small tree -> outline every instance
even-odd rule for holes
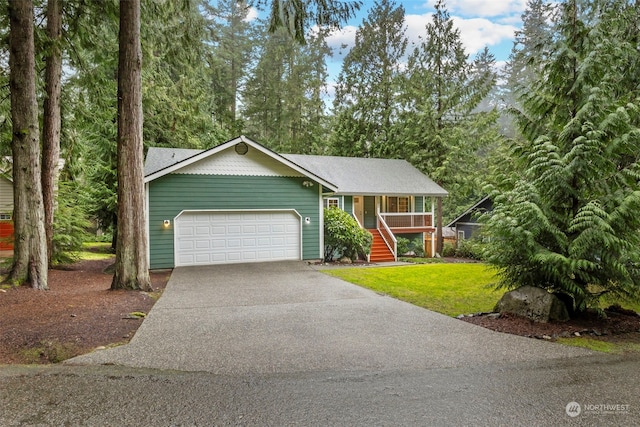
[[[324,209],[324,229],[325,251],[324,258],[326,262],[345,256],[355,260],[359,256],[364,258],[370,251],[373,238],[370,232],[360,228],[358,224],[354,218],[346,212],[337,208]]]

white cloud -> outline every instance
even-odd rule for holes
[[[499,17],[516,14],[519,15],[525,10],[527,1],[525,0],[447,0],[446,7],[451,15],[455,14],[463,16],[486,17]],[[436,0],[429,0],[428,4],[432,7],[436,4]]]
[[[251,22],[258,18],[259,16],[259,11],[254,7],[250,7],[248,11],[248,13],[245,19],[243,20],[246,22]]]
[[[455,16],[451,16],[454,26],[459,29],[461,40],[467,54],[473,55],[481,50],[486,46],[491,47],[513,38],[514,32],[517,28],[512,25],[507,25],[494,22],[484,18],[475,18],[467,19]],[[427,23],[431,22],[432,13],[420,15],[406,15],[405,21],[407,25],[407,35],[411,43],[419,43],[419,37],[425,35],[425,28]]]
[[[341,60],[355,44],[355,36],[358,29],[357,27],[349,25],[341,28],[332,32],[326,39],[327,45],[331,48],[334,54],[333,60]]]
[[[486,46],[492,46],[497,45],[506,40],[512,39],[517,28],[511,25],[505,25],[496,23],[483,18],[479,18],[465,19],[457,17],[452,17],[454,24],[460,31],[461,40],[468,54],[475,54]]]
[[[451,15],[455,27],[459,29],[461,39],[466,53],[472,56],[479,52],[487,45],[490,49],[506,41],[512,40],[517,27],[508,23],[503,23],[479,17],[477,12],[474,18],[467,18]],[[331,61],[341,61],[355,43],[355,35],[358,27],[350,25],[335,31],[327,38],[327,44],[332,49],[334,56]],[[409,40],[409,49],[412,50],[411,45],[416,45],[420,43],[420,38],[425,36],[425,28],[432,18],[433,13],[423,14],[405,14],[406,35]],[[497,12],[516,9],[515,5],[525,2],[520,0],[501,1],[497,0],[459,0],[452,2],[459,6],[463,4],[480,6],[498,4],[491,9]]]

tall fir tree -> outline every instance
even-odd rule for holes
[[[401,90],[402,60],[405,55],[408,41],[405,35],[406,29],[404,22],[405,12],[403,5],[398,5],[392,0],[377,0],[356,33],[355,45],[346,56],[336,86],[336,93],[334,101],[334,113],[335,119],[331,150],[333,154],[346,156],[397,157],[400,151],[396,135],[400,105],[399,98]]]
[[[253,57],[255,31],[254,26],[247,20],[250,9],[246,1],[230,0],[220,0],[216,3],[204,2],[203,6],[207,23],[208,37],[211,47],[207,52],[206,57],[213,107],[212,111],[214,123],[227,131],[230,135],[236,135],[243,132],[243,123],[239,116],[239,103]]]
[[[302,45],[281,28],[274,33],[262,32],[264,43],[257,55],[260,59],[251,73],[245,87],[242,112],[247,134],[277,151],[284,152],[316,152],[310,133],[320,132],[325,116],[321,88],[325,86],[327,77],[325,59],[329,52],[322,30],[307,36],[305,45]]]
[[[148,291],[152,290],[149,272],[149,263],[147,255],[147,234],[144,203],[145,199],[143,175],[143,124],[142,87],[141,9],[140,0],[120,0],[120,7],[118,73],[118,91],[117,174],[118,178],[117,195],[118,212],[116,254],[113,278],[110,289],[124,289]]]
[[[407,78],[402,119],[405,126],[402,133],[404,156],[449,191],[451,196],[445,202],[443,216],[450,218],[481,196],[481,178],[485,170],[483,163],[488,149],[495,145],[498,138],[496,123],[497,115],[494,110],[483,111],[478,108],[495,84],[495,58],[485,49],[471,62],[464,50],[459,30],[455,27],[443,1],[438,1],[435,6],[436,11],[431,20],[426,26],[426,36],[409,57],[407,68]]]
[[[640,150],[640,96],[637,74],[626,72],[639,66],[638,37],[638,5],[622,0],[571,0],[558,5],[555,37],[547,49],[548,59],[540,65],[540,72],[532,82],[521,87],[520,108],[516,117],[522,137],[513,141],[511,157],[505,161],[515,165],[515,173],[506,173],[493,189],[494,211],[488,222],[492,238],[488,260],[498,268],[501,285],[508,288],[531,284],[568,297],[573,302],[569,308],[579,311],[598,306],[598,299],[607,293],[617,298],[637,299],[640,295],[640,217],[636,214],[640,206],[640,169],[638,154]]]

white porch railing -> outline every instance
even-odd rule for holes
[[[390,229],[381,213],[377,213],[377,228],[387,246],[391,251],[394,257],[394,261],[397,261],[397,241]]]
[[[433,227],[433,213],[379,213],[383,221],[387,224],[389,228],[397,229],[406,228],[408,229],[413,228]]]

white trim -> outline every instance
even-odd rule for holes
[[[299,260],[303,260],[303,219],[299,212],[295,209],[190,209],[192,210],[187,209],[179,212],[173,219],[174,259],[174,268],[178,266],[177,249],[177,234],[176,232],[177,228],[175,225],[177,220],[182,214],[191,213],[232,213],[255,212],[290,212],[296,214],[299,220],[299,246],[300,250],[299,255]]]
[[[484,202],[490,198],[490,196],[486,196],[478,202],[469,208],[464,212],[448,224],[447,223],[447,227],[450,227],[466,215],[470,213],[480,205]]]
[[[145,213],[144,217],[146,230],[147,230],[146,237],[147,242],[146,249],[147,263],[150,267],[150,248],[151,250],[150,243],[150,224],[149,193],[150,189],[149,188],[149,183],[144,183],[145,189]]]
[[[462,236],[462,240],[466,240],[465,233],[465,231],[463,230],[456,230],[457,234],[457,240],[460,241]]]
[[[319,259],[324,262],[324,201],[322,191],[322,187],[318,185],[319,201]],[[302,250],[302,244],[301,247]]]
[[[323,201],[323,206],[325,201],[326,201],[326,208],[330,208],[331,207],[329,202],[334,200],[337,204],[337,208],[344,210],[344,198],[342,198],[342,202],[339,197],[326,197],[322,199]]]
[[[144,182],[149,182],[176,171],[201,160],[220,152],[237,144],[243,142],[249,146],[282,163],[297,172],[313,180],[323,186],[334,192],[338,191],[337,187],[333,184],[299,166],[293,162],[242,135],[210,149],[188,158],[149,175],[144,178]]]

